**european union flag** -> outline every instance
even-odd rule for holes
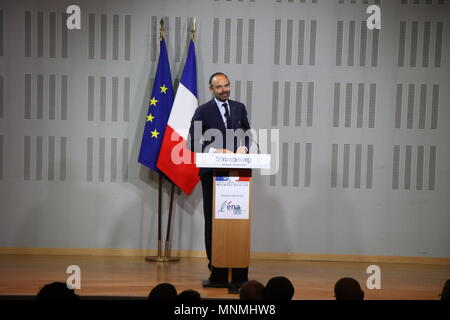
[[[160,40],[160,54],[154,83],[150,99],[147,115],[145,118],[145,125],[138,162],[146,166],[159,173],[156,165],[168,119],[170,114],[174,98],[172,84],[170,67],[168,59],[167,51],[164,39]]]

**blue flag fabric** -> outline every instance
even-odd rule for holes
[[[167,51],[164,39],[160,41],[160,54],[156,73],[151,95],[147,115],[145,118],[145,126],[139,155],[138,162],[146,166],[159,173],[161,173],[157,168],[157,162],[168,119],[171,111],[174,98],[170,67],[168,59]]]

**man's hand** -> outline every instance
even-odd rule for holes
[[[247,148],[245,146],[241,146],[237,149],[236,153],[239,154],[246,154],[247,152]]]
[[[215,153],[233,153],[233,152],[227,149],[219,149],[215,150]]]

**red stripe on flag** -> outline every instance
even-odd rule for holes
[[[167,125],[160,151],[157,166],[162,172],[184,192],[188,195],[195,189],[195,187],[200,180],[198,175],[200,169],[195,166],[195,153],[186,148],[186,141],[175,131],[168,125]]]

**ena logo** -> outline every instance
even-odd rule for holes
[[[231,211],[235,215],[239,215],[241,214],[241,210],[240,206],[236,204],[232,204],[232,202],[230,201],[224,201],[221,206],[218,212],[223,212],[223,213]]]

